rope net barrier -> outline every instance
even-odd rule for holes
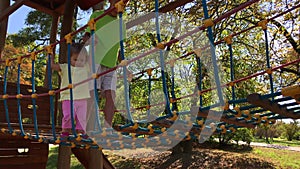
[[[41,142],[65,145],[75,147],[98,148],[108,148],[117,147],[121,149],[127,147],[131,148],[161,145],[168,145],[172,142],[176,141],[193,139],[209,135],[213,133],[226,133],[235,132],[237,128],[244,127],[252,128],[261,123],[265,125],[274,124],[276,120],[288,117],[296,119],[300,118],[300,114],[295,113],[300,108],[286,108],[290,106],[296,106],[297,102],[278,105],[279,102],[297,99],[294,93],[298,91],[299,87],[286,88],[281,91],[274,91],[273,72],[280,69],[300,62],[300,58],[272,68],[270,61],[267,23],[300,7],[300,4],[270,18],[261,20],[254,25],[239,32],[233,33],[221,40],[214,42],[212,27],[223,20],[257,2],[259,0],[250,0],[227,12],[214,20],[208,16],[206,0],[201,1],[205,17],[203,25],[167,42],[162,42],[159,15],[159,1],[155,0],[155,23],[157,43],[155,47],[127,60],[125,56],[124,37],[122,37],[123,13],[128,0],[121,0],[117,5],[96,18],[89,21],[86,25],[67,35],[59,41],[48,46],[45,46],[43,50],[35,51],[29,54],[10,59],[0,60],[0,64],[5,64],[3,88],[3,93],[0,97],[3,101],[7,126],[0,129],[4,133],[22,136],[27,139],[36,139]],[[122,112],[127,114],[127,124],[116,124],[113,128],[102,128],[100,124],[99,109],[95,103],[96,125],[97,131],[90,133],[90,138],[86,139],[76,132],[73,111],[73,93],[71,89],[94,80],[94,96],[98,95],[96,79],[120,68],[124,75],[117,78],[123,78],[125,104],[125,110],[119,109],[114,112]],[[94,48],[95,28],[95,23],[116,8],[118,9],[120,25],[120,51],[122,60],[119,65],[100,73],[95,72],[94,49],[92,49],[93,67],[93,75],[87,79],[83,79],[81,82],[73,84],[71,74],[70,46],[75,35],[89,27],[91,31],[92,45]],[[265,35],[265,43],[266,69],[235,80],[233,52],[233,38],[258,27],[262,29]],[[184,96],[176,97],[175,84],[176,86],[174,64],[185,59],[195,59],[197,67],[199,81],[194,92]],[[52,82],[52,72],[50,62],[50,58],[53,53],[53,48],[62,43],[67,43],[68,49],[68,60],[69,86],[59,89],[53,89]],[[62,141],[58,134],[59,127],[55,126],[55,102],[56,96],[66,90],[70,90],[70,98],[72,125],[72,134],[67,141]],[[165,54],[171,46],[201,31],[206,31],[210,44],[170,60],[165,60]],[[266,74],[269,79],[270,93],[263,95],[251,94],[246,98],[238,99],[235,89],[237,84]],[[48,92],[36,93],[35,80],[35,67],[38,54],[47,52]],[[227,44],[230,55],[230,82],[222,83],[219,78],[218,63],[216,56],[215,46],[223,43]],[[133,108],[130,103],[130,84],[146,74],[148,83],[145,89],[148,93],[146,105]],[[37,100],[43,97],[49,97],[51,126],[49,132],[41,131],[38,124],[39,119],[37,113]],[[160,66],[154,66],[135,73],[128,73],[127,68],[131,64],[158,51]],[[22,59],[30,58],[32,65],[31,71],[31,94],[21,94],[21,84],[20,80]],[[202,66],[204,58],[212,56],[210,63],[213,68],[213,77],[216,85],[206,89],[202,88]],[[33,131],[25,131],[23,125],[21,101],[25,99],[31,99],[33,115]],[[152,83],[155,79],[152,72],[160,70],[163,93],[163,101],[153,104],[150,95],[154,88]],[[8,70],[12,62],[17,62],[17,90],[16,95],[7,94],[8,76]],[[165,115],[161,115],[149,121],[136,121],[133,115],[134,111],[142,111],[146,110],[148,119],[151,117],[151,108],[164,106]],[[16,99],[17,105],[18,125],[14,125],[10,121],[8,102]],[[178,103],[184,100],[198,98],[199,105],[193,105],[190,110],[179,110]],[[218,102],[204,107],[203,96],[210,92],[217,92]],[[231,88],[231,100],[223,100],[222,93],[223,88]],[[171,88],[167,83],[168,74],[165,65],[170,65],[171,77]],[[108,139],[100,140],[96,137],[107,137]],[[96,97],[94,101],[98,103],[100,98]],[[122,141],[114,142],[115,137]],[[276,106],[268,106],[276,102]],[[182,130],[189,127],[189,131]],[[155,137],[159,134],[163,137]],[[285,97],[276,97],[281,95]],[[171,140],[168,136],[172,136]]]

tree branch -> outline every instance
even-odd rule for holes
[[[293,38],[286,28],[279,22],[275,20],[271,20],[270,22],[274,24],[279,30],[280,31],[282,31],[282,33],[286,38],[292,46],[295,51],[299,54],[300,54],[300,48],[297,44],[297,43]]]
[[[281,71],[284,72],[292,73],[298,76],[300,76],[300,72],[297,71],[292,69],[286,68],[281,68]]]

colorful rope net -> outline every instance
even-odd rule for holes
[[[299,107],[287,108],[291,106],[296,106],[298,101],[291,101],[298,98],[299,86],[288,87],[275,92],[274,87],[273,72],[280,69],[300,62],[300,59],[295,60],[278,66],[272,67],[270,63],[270,57],[268,37],[268,22],[300,7],[300,5],[295,6],[284,12],[270,18],[264,19],[252,26],[237,33],[233,33],[219,41],[215,42],[211,28],[223,20],[257,2],[259,0],[250,0],[227,12],[215,19],[210,18],[206,1],[202,0],[204,19],[202,26],[190,30],[178,37],[174,38],[167,42],[163,42],[161,35],[159,7],[159,1],[155,0],[155,27],[157,43],[155,47],[130,59],[126,59],[125,54],[124,38],[122,34],[123,18],[123,13],[128,0],[121,0],[113,9],[108,10],[98,17],[89,21],[85,26],[65,36],[65,38],[38,51],[12,59],[0,60],[0,64],[5,64],[3,83],[3,93],[1,97],[3,101],[6,125],[1,131],[7,134],[20,135],[27,139],[36,139],[41,142],[48,143],[66,145],[74,147],[99,148],[131,148],[164,145],[168,145],[184,140],[206,138],[213,134],[234,132],[241,127],[253,128],[260,123],[266,125],[273,124],[279,119],[288,117],[295,119],[300,118]],[[76,132],[74,119],[73,96],[73,88],[79,85],[93,81],[95,94],[94,102],[99,103],[96,79],[115,70],[121,73],[124,102],[120,103],[125,110],[119,109],[115,112],[124,113],[126,124],[115,124],[113,128],[103,128],[100,123],[101,119],[99,107],[95,103],[95,130],[89,132],[90,138],[86,139]],[[61,89],[54,89],[52,85],[52,74],[50,58],[53,54],[53,49],[57,44],[67,43],[68,49],[68,70],[70,75],[70,48],[74,36],[89,27],[91,31],[92,76],[73,85],[71,76],[69,75],[69,86]],[[122,61],[115,67],[101,73],[96,73],[94,53],[95,23],[112,11],[116,7],[119,14],[120,36],[120,52]],[[254,29],[261,29],[265,35],[265,49],[266,69],[235,80],[233,43],[233,38]],[[67,140],[62,141],[59,134],[60,127],[56,127],[55,101],[59,93],[66,90],[70,90],[70,94],[72,125],[72,133]],[[195,61],[197,83],[195,83],[192,92],[184,96],[176,97],[177,69],[175,64],[185,60]],[[166,59],[171,46],[199,32],[205,34],[209,43],[184,55],[167,60]],[[267,74],[269,80],[270,92],[262,95],[257,93],[251,94],[246,98],[238,99],[236,91],[237,84]],[[38,53],[47,52],[48,58],[47,70],[48,80],[48,92],[36,93],[35,76],[35,65]],[[224,43],[228,46],[230,65],[230,81],[222,83],[219,76],[218,62],[215,47]],[[142,77],[147,77],[144,87],[147,93],[145,106],[132,108],[131,103],[131,88],[133,83]],[[21,85],[20,81],[22,60],[29,57],[32,63],[31,86],[31,94],[21,93]],[[38,124],[39,118],[37,111],[38,107],[36,103],[39,99],[49,97],[50,113],[50,129]],[[135,73],[128,72],[128,67],[153,54],[159,61],[158,66],[154,66]],[[21,102],[26,99],[31,100],[33,117],[33,129],[24,130]],[[17,70],[16,95],[7,94],[8,82],[8,70],[12,62],[17,62]],[[162,91],[161,100],[154,103],[151,95],[154,91],[154,85],[158,78],[153,75],[153,71],[159,72]],[[214,82],[210,88],[204,88],[203,79],[204,64],[209,64],[212,68],[212,78]],[[16,125],[10,122],[9,103],[12,99],[17,101],[18,124]],[[215,93],[217,102],[206,106],[204,96],[208,93]],[[134,115],[137,111],[145,113],[145,120],[136,120]],[[231,99],[224,99],[223,92],[225,88],[231,91]],[[161,112],[154,117],[153,112],[158,107]],[[185,100],[195,103],[184,106]],[[286,105],[278,103],[289,101]],[[210,58],[208,62],[206,58]]]

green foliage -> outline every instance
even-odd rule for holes
[[[22,29],[16,34],[9,35],[8,37],[12,42],[15,47],[27,46],[38,40],[39,42],[40,40],[41,44],[45,44],[47,40],[48,41],[49,41],[51,29],[51,16],[47,14],[43,13],[39,11],[30,11],[25,21],[26,27]]]
[[[124,116],[120,113],[119,114],[118,112],[114,114],[113,123],[113,125],[117,125],[126,124],[126,120]]]
[[[300,131],[297,131],[294,136],[293,139],[298,140],[300,140]]]
[[[292,122],[287,124],[278,120],[275,124],[268,126],[261,125],[256,128],[254,133],[256,137],[260,139],[268,137],[271,138],[270,143],[277,143],[278,141],[278,139],[292,141],[292,139],[299,139],[299,122],[297,121]]]
[[[300,127],[298,126],[299,122],[295,121],[293,122],[288,123],[290,124],[284,124],[283,126],[284,130],[284,134],[286,137],[288,141],[294,140],[293,139],[298,131],[299,131]]]
[[[237,144],[238,146],[239,141],[242,141],[248,144],[249,146],[253,139],[253,135],[250,129],[246,128],[238,128],[235,132],[225,133],[226,134],[221,133],[217,135],[212,136],[210,139],[218,138],[219,144],[221,146],[228,145],[231,141],[235,141]]]
[[[235,134],[233,138],[233,140],[237,142],[237,145],[239,141],[241,141],[246,142],[250,147],[250,144],[253,140],[253,136],[250,130],[251,129],[244,128],[240,128],[233,134]]]

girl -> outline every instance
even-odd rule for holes
[[[87,100],[90,96],[89,91],[89,87],[88,83],[84,83],[77,86],[73,87],[73,110],[74,108],[73,114],[75,118],[76,124],[76,132],[85,136],[86,138],[86,127],[87,123],[86,116],[87,104]],[[88,60],[87,58],[88,56],[86,49],[81,44],[77,43],[73,43],[71,46],[71,71],[72,83],[75,84],[84,80],[88,78],[89,71]],[[71,132],[72,125],[71,118],[70,92],[70,90],[63,90],[60,95],[60,99],[62,102],[63,119],[62,120],[62,130],[61,137],[68,137]],[[51,69],[58,71],[61,77],[61,88],[65,88],[69,85],[68,72],[68,63],[60,64],[54,63],[53,57],[51,59]]]

